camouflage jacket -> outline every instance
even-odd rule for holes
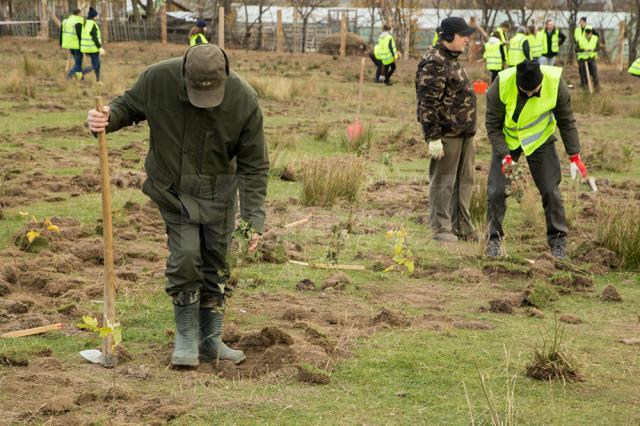
[[[476,132],[476,97],[470,80],[457,58],[439,43],[434,47],[430,47],[418,65],[416,77],[417,119],[422,125],[425,141],[439,139],[444,136],[452,137],[473,136]]]

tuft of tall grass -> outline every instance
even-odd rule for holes
[[[38,72],[40,67],[36,63],[29,55],[23,55],[23,64],[22,69],[25,76],[35,76]]]
[[[599,211],[595,224],[596,232],[596,236],[598,243],[616,253],[621,260],[623,268],[630,270],[640,270],[640,206],[627,205],[629,206],[610,206]]]
[[[252,76],[247,78],[248,83],[251,85],[261,98],[279,101],[287,101],[297,98],[301,93],[301,85],[295,80],[289,78],[277,77],[266,77]]]
[[[573,111],[577,113],[592,113],[606,116],[616,114],[617,110],[616,106],[612,103],[610,97],[597,94],[591,94],[583,90],[574,96],[571,103]]]
[[[267,144],[271,150],[283,150],[294,149],[298,143],[298,139],[295,131],[284,129],[275,129],[273,134],[267,134]]]
[[[577,367],[577,362],[571,353],[565,348],[564,339],[564,328],[556,318],[553,329],[544,336],[540,346],[534,349],[532,360],[525,366],[525,374],[529,377],[540,380],[560,380],[564,382],[571,381],[583,381],[582,376]]]
[[[589,156],[589,163],[594,169],[599,170],[597,169],[615,172],[624,172],[629,170],[633,161],[633,147],[624,142],[612,143],[608,141],[603,142],[599,142],[598,147],[593,154]]]
[[[14,95],[28,99],[35,99],[37,95],[37,85],[31,83],[28,78],[26,78],[17,71],[14,71],[1,81],[0,86],[0,92]]]
[[[523,220],[523,224],[527,226],[539,226],[544,216],[540,194],[535,186],[531,184],[525,186],[521,202],[521,207]]]
[[[326,158],[311,160],[300,167],[302,183],[301,201],[303,205],[312,206],[330,207],[340,200],[345,200],[351,203],[356,201],[359,191],[365,179],[363,162],[359,159],[351,157],[343,158]]]
[[[487,186],[487,176],[480,176],[476,175],[475,181],[473,186],[470,204],[470,209],[469,207],[472,223],[479,229],[483,229],[487,222],[487,209],[488,205]]]
[[[320,141],[326,141],[328,138],[331,128],[331,124],[328,122],[322,122],[317,125],[313,131],[313,136],[315,140]]]

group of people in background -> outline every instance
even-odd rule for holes
[[[68,70],[67,79],[75,78],[78,80],[83,80],[85,75],[92,71],[95,73],[96,81],[100,81],[100,56],[106,53],[102,46],[101,33],[100,28],[95,19],[98,15],[97,10],[90,6],[86,18],[82,17],[81,9],[75,9],[70,16],[62,21],[59,41],[61,48],[69,50],[70,58],[73,58],[73,66]],[[83,59],[85,54],[90,56],[91,66],[83,69]]]

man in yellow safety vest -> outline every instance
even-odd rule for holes
[[[395,61],[400,57],[393,35],[391,33],[391,27],[385,24],[372,53],[370,53],[370,57],[376,66],[376,71],[375,82],[380,83],[384,82],[387,85],[392,85],[390,78],[396,69]]]
[[[523,25],[517,28],[517,33],[510,39],[507,62],[510,67],[515,66],[526,59],[531,59],[530,54],[530,45],[527,36],[527,30]]]
[[[100,81],[100,55],[104,55],[106,52],[102,46],[101,33],[100,29],[95,20],[98,14],[95,8],[90,7],[87,16],[83,29],[80,48],[81,52],[88,55],[91,60],[91,67],[87,68],[82,72],[85,74],[94,71],[96,77],[96,81]]]
[[[208,42],[205,36],[206,30],[207,30],[205,21],[201,19],[198,19],[195,26],[190,30],[189,37],[189,45],[192,46],[200,44],[207,44]]]
[[[588,78],[590,77],[595,88],[597,89],[599,85],[597,65],[596,63],[598,46],[599,44],[599,37],[593,34],[591,26],[587,25],[585,28],[584,36],[580,38],[579,45],[580,50],[577,54],[579,69],[581,85],[583,89],[588,87]],[[589,76],[586,74],[588,70]]]
[[[535,25],[530,25],[528,28],[527,40],[529,45],[530,53],[530,59],[532,60],[539,61],[539,59],[542,55],[542,35],[537,32]]]
[[[500,42],[499,34],[496,30],[484,45],[484,50],[483,57],[485,61],[485,67],[490,72],[492,77],[491,81],[493,82],[503,68],[503,64],[505,61],[504,45]]]
[[[580,157],[580,147],[579,138],[570,102],[570,95],[568,87],[562,78],[562,68],[542,65],[526,59],[515,67],[502,71],[487,92],[486,130],[492,146],[492,157],[487,187],[489,232],[486,253],[488,257],[498,257],[503,254],[501,245],[504,235],[502,225],[506,210],[506,187],[512,176],[515,162],[524,154],[535,183],[541,195],[547,227],[547,241],[553,257],[566,258],[566,237],[568,231],[564,208],[559,189],[561,178],[561,167],[555,144],[555,131],[558,126],[565,148],[573,167],[585,178],[587,174],[586,168]]]
[[[74,60],[74,66],[68,71],[67,78],[68,80],[74,76],[78,79],[82,79],[82,68],[83,56],[80,50],[80,44],[84,20],[81,15],[81,9],[74,9],[71,15],[62,21],[60,36],[60,46],[64,49],[68,49]]]
[[[640,57],[633,62],[628,70],[628,73],[636,77],[640,77]]]
[[[542,43],[542,55],[539,59],[540,65],[555,65],[557,55],[562,45],[566,39],[566,35],[555,26],[553,20],[547,20],[544,28],[539,31]]]

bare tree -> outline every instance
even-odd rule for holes
[[[451,9],[442,6],[446,5],[451,3],[441,0],[431,0],[431,3],[434,9],[436,9],[436,16],[438,24],[438,26],[442,19],[444,19],[441,15],[448,17],[451,15]]]
[[[374,37],[375,25],[379,11],[381,0],[362,0],[356,4],[363,7],[367,9],[370,21],[369,32],[369,43],[374,43]]]
[[[490,34],[493,30],[498,11],[502,1],[498,0],[475,0],[474,2],[475,6],[479,8],[482,12],[481,26]]]
[[[420,2],[417,0],[382,0],[380,11],[384,23],[393,27],[396,42],[399,49],[408,52],[410,46],[405,46],[410,39],[412,17],[415,16]]]
[[[639,52],[640,36],[640,0],[633,0],[631,5],[630,12],[630,18],[627,24],[629,39],[629,59],[630,63],[634,61],[638,56]]]
[[[511,25],[515,27],[520,25],[524,26],[528,26],[536,10],[544,7],[545,0],[508,0],[503,2],[503,9],[506,14]],[[516,19],[511,15],[515,11]]]
[[[300,16],[302,20],[302,43],[301,50],[303,54],[306,49],[307,30],[309,19],[314,11],[318,8],[323,7],[327,7],[331,5],[332,1],[330,0],[290,0],[291,5]]]
[[[251,33],[254,26],[257,26],[258,33],[256,36],[257,41],[256,44],[256,49],[262,49],[262,16],[269,10],[272,5],[272,0],[243,0],[242,3],[244,9],[245,31],[242,44],[245,49],[248,49],[251,38]],[[258,6],[258,16],[250,23],[249,18],[248,8],[249,4]]]

